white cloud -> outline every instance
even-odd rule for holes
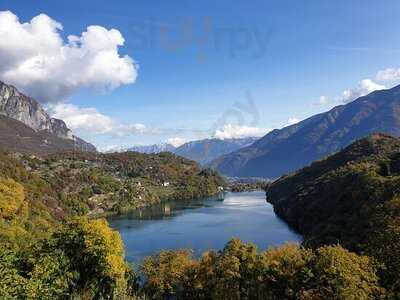
[[[344,91],[340,97],[336,97],[331,99],[325,96],[321,96],[318,101],[313,104],[317,106],[338,105],[345,103],[345,104],[353,101],[360,97],[364,96],[372,92],[377,90],[381,90],[386,88],[385,86],[374,81],[370,79],[361,80],[355,88],[348,89]]]
[[[172,138],[169,138],[167,141],[167,143],[173,145],[174,147],[178,147],[184,144],[187,141],[184,138],[176,137]]]
[[[48,106],[49,113],[55,118],[61,119],[66,123],[69,128],[75,132],[87,135],[92,135],[107,134],[120,137],[126,136],[132,134],[145,133],[147,130],[143,124],[123,124],[110,117],[99,112],[94,108],[81,108],[72,104],[60,103],[62,104],[54,104]]]
[[[328,104],[329,104],[330,101],[329,100],[327,96],[320,96],[320,97],[317,101],[313,103],[313,105],[318,106],[324,106]]]
[[[254,127],[235,125],[230,124],[226,124],[220,129],[216,130],[214,137],[220,139],[242,138],[251,137],[259,137],[263,136],[272,130],[269,129]]]
[[[397,69],[393,68],[387,68],[389,69],[382,70],[377,73],[376,78],[377,81],[393,83],[397,84],[400,83],[400,68]]]
[[[95,134],[99,134],[106,133],[112,131],[115,126],[115,121],[110,117],[100,113],[94,108],[81,108],[75,105],[62,103],[50,106],[50,111],[53,117],[61,119],[66,123],[68,127],[74,131],[81,130],[89,132]]]
[[[330,99],[325,96],[321,96],[319,100],[313,104],[319,106],[324,106],[329,104],[336,105],[350,102],[362,96],[364,96],[374,91],[379,90],[386,89],[385,82],[391,85],[400,84],[400,68],[388,68],[384,70],[378,71],[375,77],[375,80],[367,79],[361,80],[355,88],[348,89],[343,92],[342,96]]]
[[[343,103],[348,103],[362,96],[364,96],[376,90],[380,90],[385,89],[385,86],[379,84],[375,82],[370,79],[365,79],[361,81],[360,81],[357,87],[352,89],[344,90],[342,99]]]
[[[287,122],[287,125],[286,126],[294,125],[295,124],[301,121],[299,120],[301,119],[299,119],[295,117],[290,117]]]
[[[118,52],[118,48],[124,44],[124,39],[119,31],[115,29],[108,30],[100,26],[89,26],[80,36],[70,35],[65,42],[61,35],[62,25],[43,13],[26,23],[21,23],[16,15],[9,11],[0,11],[0,79],[16,86],[24,92],[42,102],[59,102],[65,99],[78,90],[86,88],[104,91],[114,89],[122,85],[135,82],[138,68],[132,58],[126,55],[122,57]]]

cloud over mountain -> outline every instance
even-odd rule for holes
[[[138,67],[132,58],[127,55],[121,56],[118,51],[120,46],[124,45],[124,38],[118,30],[114,29],[109,30],[100,26],[90,26],[79,35],[69,35],[66,42],[61,35],[62,25],[45,14],[41,14],[33,18],[30,22],[22,23],[15,14],[9,11],[0,11],[0,79],[16,86],[24,92],[43,103],[63,101],[75,92],[81,89],[93,89],[102,91],[115,89],[121,85],[135,83]]]
[[[187,141],[184,138],[176,137],[172,138],[169,138],[167,141],[168,144],[170,144],[175,147],[178,147],[184,144]]]
[[[226,124],[221,128],[216,130],[214,137],[218,139],[233,139],[251,137],[260,137],[264,135],[270,131],[270,129],[261,128],[257,127],[244,126],[228,124]]]
[[[59,104],[49,105],[48,110],[53,117],[64,120],[68,127],[74,131],[86,136],[86,135],[91,136],[104,134],[117,137],[121,137],[133,134],[139,134],[152,131],[146,128],[144,124],[124,124],[106,115],[101,113],[95,108],[90,107],[88,108],[82,108],[72,104],[60,103]]]
[[[385,83],[393,85],[400,83],[400,69],[388,68],[389,69],[382,70],[377,73],[374,80],[368,78],[362,80],[358,82],[357,86],[344,90],[341,96],[337,97],[329,98],[326,96],[320,96],[319,100],[313,103],[316,106],[328,106],[346,104],[353,101],[358,98],[367,95],[373,91],[386,89]]]
[[[380,90],[385,89],[385,86],[377,83],[373,81],[370,79],[364,79],[359,82],[359,83],[355,88],[346,90],[343,92],[343,96],[342,100],[345,104],[346,103],[350,102],[362,96],[364,96],[376,90]]]

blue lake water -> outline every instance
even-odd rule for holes
[[[276,216],[271,205],[265,201],[265,192],[247,192],[245,193],[228,193],[224,195],[223,200],[209,199],[202,199],[187,201],[171,201],[157,206],[136,211],[128,215],[108,218],[111,227],[119,231],[125,244],[127,259],[131,262],[138,263],[146,256],[154,254],[164,249],[174,249],[191,248],[196,256],[208,249],[220,250],[234,236],[244,241],[253,243],[263,250],[271,246],[278,246],[286,242],[301,242],[301,237],[289,229],[287,225]]]

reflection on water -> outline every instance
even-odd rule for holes
[[[219,201],[224,201],[224,196],[206,198],[202,199],[188,200],[170,201],[149,207],[139,209],[132,211],[125,215],[119,216],[112,216],[108,219],[112,224],[121,220],[125,223],[127,223],[122,220],[159,220],[176,216],[180,214],[185,210],[196,209],[204,207],[210,207],[215,205]]]
[[[109,218],[110,225],[120,232],[126,247],[126,254],[129,261],[138,262],[142,260],[144,256],[150,255],[164,249],[192,248],[196,256],[208,249],[222,249],[226,242],[235,236],[247,242],[254,242],[261,250],[273,245],[279,245],[288,241],[300,242],[300,237],[289,229],[286,224],[276,217],[271,205],[265,201],[265,192],[252,192],[250,193],[227,193],[222,200],[208,198],[188,201],[171,201],[155,206],[131,212],[129,215]]]

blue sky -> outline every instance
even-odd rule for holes
[[[359,0],[349,1],[284,1],[119,1],[54,1],[0,0],[0,10],[10,10],[23,23],[42,13],[62,24],[63,29],[60,33],[65,40],[69,34],[80,36],[89,25],[99,25],[109,30],[113,28],[120,32],[126,42],[118,50],[118,54],[130,56],[139,65],[136,81],[107,91],[83,87],[74,89],[63,101],[78,108],[92,108],[91,112],[106,116],[119,124],[143,124],[145,128],[119,135],[110,131],[99,133],[87,128],[73,127],[77,133],[99,146],[145,144],[163,142],[171,138],[190,140],[213,135],[216,130],[242,132],[239,127],[244,127],[243,134],[255,132],[260,135],[263,130],[280,127],[328,109],[376,87],[389,87],[397,82],[396,71],[399,67],[400,41],[398,30],[400,26],[400,1],[388,0],[384,2]],[[253,102],[252,114],[236,107],[236,101],[247,105],[250,98]],[[377,77],[378,72],[392,68],[390,78]],[[372,81],[360,86],[359,82],[365,78]],[[342,96],[346,89],[352,96]]]

